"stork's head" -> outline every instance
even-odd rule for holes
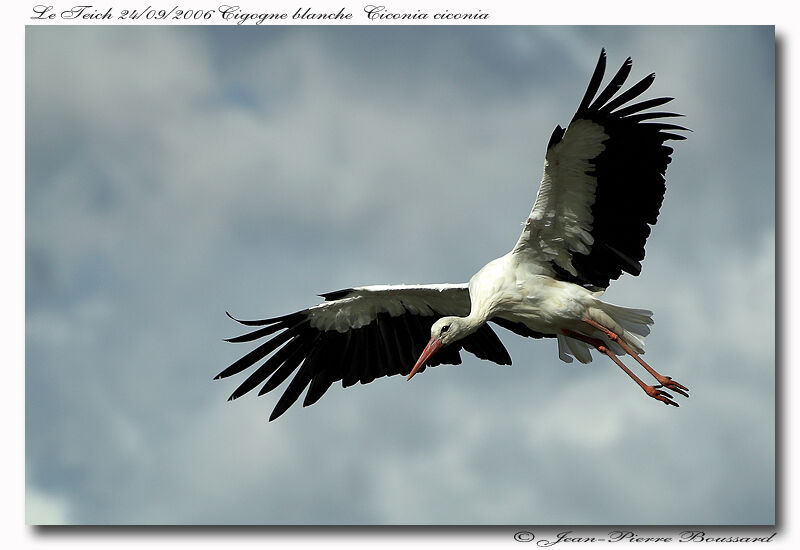
[[[442,341],[442,346],[447,345],[461,338],[466,327],[463,317],[442,317],[434,323],[431,328],[431,339],[438,339]]]
[[[463,317],[442,317],[434,323],[431,328],[431,337],[427,345],[409,374],[408,379],[418,372],[433,355],[441,348],[467,335],[468,329]]]

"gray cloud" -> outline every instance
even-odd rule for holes
[[[766,524],[774,522],[774,43],[771,28],[725,27],[225,28],[31,27],[26,36],[26,413],[28,520],[84,523],[407,523]],[[669,94],[694,134],[678,145],[668,173],[668,195],[650,241],[643,276],[618,280],[606,294],[611,302],[654,309],[657,315],[646,358],[692,388],[693,396],[678,410],[655,406],[612,364],[598,359],[588,367],[559,364],[554,344],[503,335],[515,364],[508,369],[469,359],[461,366],[432,369],[411,383],[387,378],[364,387],[332,388],[314,408],[293,408],[277,422],[265,422],[275,396],[224,402],[234,385],[210,378],[247,349],[219,341],[238,330],[223,314],[259,317],[312,305],[315,293],[366,283],[460,282],[512,245],[536,194],[545,144],[555,124],[569,122],[602,45],[613,67],[631,54],[636,78],[657,71],[652,95]]]

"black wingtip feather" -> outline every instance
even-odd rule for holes
[[[258,321],[251,321],[241,320],[233,316],[227,311],[226,310],[226,315],[231,319],[243,325],[248,326],[256,326],[262,324],[266,324],[266,322]]]
[[[274,372],[285,363],[291,359],[301,348],[307,339],[302,333],[295,336],[253,372],[236,389],[231,396],[236,399],[249,392],[262,383]]]
[[[236,361],[217,375],[218,378],[226,378],[243,371],[251,366],[265,357],[288,340],[308,322],[302,322],[296,325],[266,341]]]
[[[612,99],[600,109],[600,113],[608,114],[618,107],[637,97],[646,91],[653,83],[655,79],[655,74],[653,73],[645,77],[617,97]]]
[[[632,61],[629,56],[602,92],[597,97],[588,108],[588,110],[596,110],[603,106],[620,88],[627,78],[632,68]]]
[[[629,121],[638,122],[659,118],[669,118],[684,117],[686,116],[680,113],[656,111],[652,112],[639,113],[627,116],[625,120]]]
[[[276,324],[269,326],[235,337],[224,339],[225,342],[232,343],[241,343],[253,341],[271,334],[287,327],[287,323],[276,323]]]
[[[598,61],[584,96],[577,110],[576,116],[585,112],[599,89],[605,71],[606,63],[606,53],[604,47],[601,51]]]
[[[662,97],[647,100],[632,104],[618,109],[613,112],[614,116],[623,117],[655,107],[666,104],[674,99],[670,97]]]
[[[233,317],[230,313],[226,311],[226,315],[231,319],[243,325],[248,326],[261,326],[287,320],[296,316],[300,314],[294,314],[278,317],[266,319],[258,320],[243,320]]]
[[[689,128],[675,124],[669,123],[657,122],[655,123],[643,123],[643,126],[650,128],[657,131],[662,130],[675,130],[680,131],[693,132],[693,130]]]
[[[316,336],[312,336],[313,340],[304,347],[311,349],[308,357],[304,357],[302,353],[295,353],[288,357],[282,365],[274,371],[264,385],[259,391],[258,395],[261,396],[273,390],[288,378],[298,367],[303,360],[307,360],[317,353],[320,348],[314,346],[320,339],[322,333],[317,332]]]

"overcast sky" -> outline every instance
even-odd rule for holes
[[[27,27],[26,36],[26,474],[29,523],[466,524],[762,524],[774,523],[774,274],[774,35],[771,27],[405,27],[382,28],[170,27]],[[241,330],[223,314],[263,318],[316,304],[315,294],[361,284],[464,282],[482,265],[512,248],[535,196],[552,127],[570,121],[602,47],[608,50],[610,72],[632,56],[632,80],[657,72],[649,97],[668,95],[694,133],[678,144],[667,174],[667,195],[639,277],[624,276],[607,291],[606,300],[656,312],[645,359],[692,389],[678,410],[655,403],[604,357],[587,366],[560,363],[554,341],[535,341],[498,330],[515,363],[503,368],[465,355],[465,364],[428,370],[411,384],[397,376],[344,390],[336,385],[312,408],[293,407],[275,423],[266,421],[279,395],[225,402],[239,380],[212,381],[213,376],[252,347],[222,342]]]

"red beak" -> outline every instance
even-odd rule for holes
[[[410,380],[425,364],[443,345],[442,340],[435,337],[432,337],[425,348],[408,376],[407,380]]]

